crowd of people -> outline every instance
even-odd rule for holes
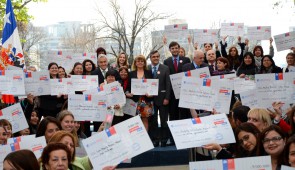
[[[238,44],[229,48],[227,53],[226,36],[220,43],[220,51],[216,42],[213,50],[213,44],[208,43],[204,44],[204,49],[199,49],[196,44],[190,56],[185,56],[185,50],[176,42],[171,42],[168,48],[172,56],[167,56],[163,63],[160,62],[160,52],[152,51],[149,56],[151,64],[147,65],[147,56],[139,55],[135,57],[133,63],[129,66],[127,54],[123,52],[118,55],[116,63],[109,65],[106,50],[100,47],[97,50],[97,64],[87,59],[81,63],[77,62],[69,73],[61,66],[56,63],[49,63],[48,68],[50,79],[67,78],[73,75],[97,75],[99,82],[98,87],[102,87],[106,84],[118,81],[123,88],[126,97],[138,103],[136,114],[141,116],[144,125],[155,147],[171,145],[175,145],[172,135],[169,130],[167,122],[177,120],[211,115],[217,113],[201,110],[178,108],[179,99],[175,98],[169,75],[205,67],[209,68],[211,76],[235,73],[237,77],[243,78],[260,74],[289,72],[291,68],[295,66],[295,50],[287,54],[286,59],[287,66],[283,68],[278,67],[273,60],[274,54],[272,44],[272,39],[270,39],[270,55],[264,54],[262,46],[257,45],[250,53],[249,48],[249,41],[242,42],[239,36]],[[4,160],[4,169],[48,169],[77,169],[82,170],[93,169],[88,157],[78,158],[75,154],[75,148],[81,145],[81,140],[91,136],[91,122],[76,122],[74,116],[67,108],[67,95],[59,95],[55,96],[47,95],[36,97],[30,94],[25,99],[19,100],[30,127],[12,135],[12,124],[4,119],[0,119],[0,144],[5,145],[8,138],[33,134],[37,137],[44,136],[48,145],[44,148],[41,158],[37,159],[31,151],[23,150],[10,153]],[[233,128],[237,143],[224,145],[213,143],[192,150],[190,161],[213,160],[212,154],[216,152],[215,159],[223,159],[271,155],[272,169],[280,169],[280,165],[295,167],[295,138],[294,134],[295,128],[295,106],[289,106],[287,113],[282,113],[283,102],[277,101],[273,103],[273,111],[257,108],[252,109],[241,104],[238,95],[233,94],[228,116]],[[159,79],[158,96],[144,95],[135,95],[131,93],[131,79]],[[123,112],[122,105],[114,105],[107,108],[114,111],[112,126],[133,117]],[[102,131],[105,127],[105,122],[93,122],[93,132]],[[27,67],[28,71],[36,71],[35,67]],[[104,169],[115,169],[115,166],[109,166]],[[83,94],[78,90],[75,94]],[[158,124],[158,116],[160,120],[160,128]],[[242,53],[237,52],[239,47]]]

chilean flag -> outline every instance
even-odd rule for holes
[[[25,72],[25,77],[27,78],[31,78],[32,77],[32,73],[30,72]]]
[[[211,79],[203,79],[203,86],[207,86],[210,87],[211,85]]]
[[[86,52],[85,52],[81,55],[86,56]]]
[[[223,168],[225,170],[235,170],[235,166],[234,159],[228,159],[226,160],[222,160]]]
[[[275,80],[283,80],[283,73],[275,73]]]
[[[91,95],[85,95],[85,101],[91,101]]]
[[[5,75],[5,70],[0,70],[0,75],[4,75],[3,76]]]
[[[10,146],[12,151],[16,151],[20,150],[20,148],[19,143],[11,143]]]
[[[192,72],[189,71],[185,72],[185,76],[188,77],[192,76],[191,75],[191,73]]]
[[[234,23],[230,23],[230,26],[234,26]]]
[[[193,124],[201,124],[201,119],[199,118],[195,118],[191,119]]]
[[[13,9],[11,2],[11,0],[7,0],[6,7],[6,11],[4,19],[3,33],[2,42],[1,59],[0,70],[4,70],[8,65],[11,65],[19,67],[24,68],[25,64],[22,47],[20,41],[17,25],[14,14]]]
[[[205,29],[204,28],[203,33],[207,33],[207,29]]]
[[[110,128],[105,130],[107,134],[108,137],[110,137],[115,134],[116,134],[116,131],[114,127],[110,127]]]
[[[62,83],[62,78],[59,78],[58,81],[60,83]]]
[[[257,26],[257,30],[261,30],[261,26]]]
[[[147,79],[142,79],[142,82],[145,83],[147,82]]]
[[[62,51],[58,51],[57,55],[58,53],[58,55],[62,55]]]

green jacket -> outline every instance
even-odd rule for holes
[[[75,161],[71,163],[73,164],[71,164],[73,169],[74,170],[91,170],[93,169],[89,159],[88,156],[86,156],[81,158],[79,157],[75,157]]]

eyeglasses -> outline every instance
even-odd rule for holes
[[[239,144],[242,145],[244,145],[244,141],[248,141],[250,137],[249,135],[246,135],[242,137],[243,138],[239,140]]]
[[[275,137],[274,137],[270,139],[266,138],[262,141],[264,145],[265,144],[269,144],[271,141],[275,143],[281,140],[283,138],[279,136]]]

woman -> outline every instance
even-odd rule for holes
[[[120,66],[119,73],[121,79],[119,80],[121,85],[123,88],[124,92],[126,96],[126,98],[130,98],[129,99],[131,98],[126,95],[127,94],[129,93],[128,89],[129,75],[128,67],[124,66],[122,66],[121,68]],[[123,120],[126,120],[132,117],[132,116],[125,113],[124,112]]]
[[[254,59],[254,55],[250,52],[248,52],[244,54],[242,63],[241,64],[238,68],[237,71],[236,75],[241,78],[245,78],[246,75],[254,75],[258,72],[258,68],[256,67]]]
[[[60,124],[58,120],[56,118],[48,116],[49,117],[47,117],[43,119],[42,120],[38,126],[36,134],[36,137],[45,136],[46,141],[48,144],[49,139],[58,131],[62,129]]]
[[[271,125],[272,125],[272,122],[269,113],[266,109],[254,108],[249,111],[247,116],[248,118],[248,122],[253,124],[254,125],[258,128],[260,132],[262,131]]]
[[[124,116],[122,108],[125,105],[121,104],[116,104],[118,105],[110,106],[109,105],[108,110],[112,110],[114,113],[113,122],[112,120],[112,125],[114,125],[123,121],[123,116]],[[105,84],[109,84],[114,82],[117,81],[116,78],[116,71],[114,70],[109,70],[106,72],[105,83],[102,83],[101,86],[102,88]]]
[[[259,73],[261,74],[274,73],[282,73],[282,69],[280,67],[276,66],[274,60],[268,55],[266,55],[262,57],[261,61],[261,65]]]
[[[286,140],[286,135],[281,129],[281,128],[275,125],[272,125],[262,131],[261,134],[262,149],[262,153],[266,153],[266,154],[271,156],[272,170],[279,170],[282,164],[283,160],[283,152]]]
[[[57,119],[60,123],[62,129],[60,130],[63,130],[73,134],[73,135],[76,139],[76,141],[78,141],[78,137],[76,131],[75,132],[74,116],[71,112],[67,110],[62,110],[64,111],[61,111],[58,115]],[[76,143],[77,146],[80,144]]]
[[[127,66],[125,67],[129,68],[128,60],[125,52],[123,52],[119,53],[119,54],[116,61],[116,65],[112,67],[115,68],[113,69],[120,70],[118,69],[122,67],[123,66]]]
[[[43,151],[40,159],[42,164],[42,169],[45,170],[68,170],[68,169],[70,165],[70,160],[72,159],[71,155],[72,157],[71,153],[66,145],[61,143],[51,143],[46,146]]]
[[[286,146],[285,144],[283,159],[284,157],[284,164],[295,168],[295,135],[292,135],[287,141]]]
[[[133,95],[132,93],[127,93],[126,96],[128,97],[132,97],[133,101],[138,103],[137,112],[137,114],[140,114],[144,125],[145,125],[146,130],[148,130],[148,117],[152,115],[153,113],[153,108],[152,103],[153,97],[147,94],[144,96],[137,95]],[[131,80],[132,78],[139,79],[148,79],[152,78],[152,74],[151,70],[147,70],[147,63],[145,57],[142,55],[138,55],[134,60],[132,66],[132,70],[134,70],[130,72],[129,83],[128,88],[127,88],[129,92],[131,92]]]
[[[90,161],[88,157],[87,156],[82,158],[76,157],[75,156],[76,148],[75,146],[76,140],[72,134],[68,132],[64,131],[59,131],[50,139],[49,143],[61,143],[67,146],[70,151],[71,157],[73,159],[70,159],[70,166],[72,169],[73,170],[85,170],[92,169],[92,166]],[[110,168],[112,167],[113,169],[116,167],[109,166],[105,168]]]
[[[234,157],[238,158],[247,157],[251,157],[260,156],[259,143],[259,136],[260,132],[257,128],[257,127],[250,123],[244,122],[246,123],[241,123],[240,125],[235,128],[235,139],[236,137],[235,151],[234,156],[221,147],[220,145],[215,143],[209,144],[204,146],[204,148],[211,150],[217,150],[218,152],[216,156],[217,159],[229,159]]]
[[[229,70],[234,70],[236,71],[240,65],[241,63],[239,59],[239,56],[237,48],[233,46],[229,48],[229,50],[228,55],[225,50],[225,49],[227,45],[227,44],[225,45],[221,45],[221,48],[222,56],[228,59],[229,63]]]
[[[59,78],[67,78],[67,74],[65,70],[66,69],[61,66],[59,66],[58,69],[58,74]]]
[[[286,57],[287,67],[283,68],[283,72],[289,72],[291,67],[293,67],[293,71],[294,70],[295,64],[295,53],[288,53]]]
[[[12,130],[12,126],[10,122],[6,119],[2,119],[0,120],[0,124],[2,124],[5,129],[7,137],[8,138],[9,138],[13,137]]]
[[[95,70],[96,68],[96,67],[92,60],[88,59],[85,59],[82,64],[83,68],[83,75],[91,75],[91,72]]]
[[[20,150],[9,153],[4,159],[3,164],[3,170],[39,170],[40,168],[39,164],[35,155],[32,151],[28,150]]]
[[[83,66],[80,62],[76,62],[73,67],[70,73],[68,74],[73,75],[82,75],[83,73]]]
[[[0,122],[0,145],[6,145],[7,143],[8,136],[7,133],[4,122],[1,120],[3,120],[5,119],[1,119]]]
[[[30,120],[28,121],[29,123],[30,133],[32,134],[36,134],[37,129],[39,122],[39,120],[38,115],[36,111],[33,111],[31,114]]]
[[[62,106],[65,101],[65,96],[60,95],[56,96],[47,95],[43,95],[38,97],[40,106],[38,108],[39,118],[40,120],[42,116],[46,117],[49,116],[56,117],[56,116],[60,111]],[[51,79],[55,79],[59,78],[58,73],[58,65],[55,63],[50,63],[48,66],[48,68],[50,76]]]
[[[217,57],[217,70],[216,70],[212,72],[212,76],[219,75],[221,75],[233,73],[233,72],[230,71],[230,64],[228,60],[229,59],[227,59],[223,57],[219,57],[218,59]]]
[[[79,121],[75,121],[74,124],[74,129],[79,139],[86,139],[87,137],[82,131],[81,127],[81,123]]]

